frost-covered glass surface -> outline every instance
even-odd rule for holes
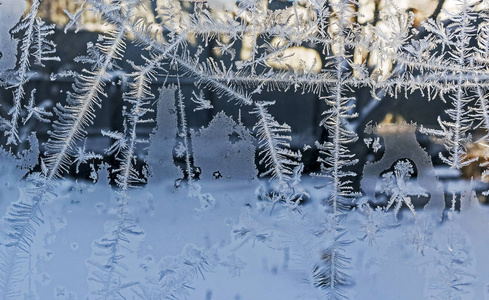
[[[487,196],[489,117],[488,85],[489,41],[489,3],[485,1],[443,0],[429,2],[325,0],[284,1],[234,0],[0,0],[0,215],[0,299],[461,299],[489,299],[489,260],[485,252],[489,245],[489,210],[484,204]]]

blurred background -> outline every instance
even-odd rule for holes
[[[57,24],[53,38],[57,46],[56,55],[61,58],[61,62],[48,62],[44,68],[31,66],[31,76],[25,91],[36,89],[37,103],[49,110],[58,102],[64,103],[73,83],[73,77],[57,76],[60,72],[73,70],[80,71],[84,66],[74,61],[75,57],[86,54],[87,43],[96,41],[99,33],[105,32],[111,27],[100,22],[100,18],[88,12],[83,14],[80,23],[65,29],[65,25],[70,21],[69,14],[74,15],[82,3],[71,0],[42,0],[38,15],[48,23]],[[373,98],[369,88],[355,88],[350,93],[356,98],[359,117],[351,122],[350,127],[358,133],[360,139],[350,148],[360,161],[354,169],[360,174],[366,161],[378,160],[383,152],[374,152],[365,145],[364,139],[370,137],[363,132],[368,123],[375,124],[413,122],[428,128],[439,128],[436,116],[443,116],[448,104],[436,99],[430,101],[418,91],[406,96],[402,92],[395,98],[379,93],[380,101]],[[306,173],[318,171],[317,152],[313,142],[327,139],[327,133],[319,125],[325,105],[316,94],[290,91],[283,92],[263,92],[260,97],[267,100],[276,100],[277,104],[270,108],[270,112],[280,124],[285,122],[292,127],[291,148],[302,150]],[[127,79],[124,74],[132,71],[128,61],[140,62],[143,52],[140,47],[133,45],[129,39],[124,58],[119,63],[120,69],[111,71],[111,79],[106,88],[108,98],[98,110],[94,125],[88,129],[87,151],[102,153],[110,146],[111,140],[101,135],[101,130],[120,130],[122,126],[122,94],[127,91]],[[357,13],[353,22],[373,28],[383,28],[381,14],[390,12],[394,5],[408,14],[414,14],[413,27],[420,31],[411,39],[421,39],[424,35],[421,23],[428,18],[438,18],[447,23],[444,10],[457,10],[454,0],[420,0],[400,1],[378,0],[362,0],[352,7]],[[251,129],[257,120],[245,107],[240,107],[219,98],[211,91],[205,90],[203,96],[212,102],[213,109],[194,111],[195,105],[189,100],[201,91],[194,86],[194,78],[184,77],[180,79],[184,97],[189,101],[186,107],[189,127],[194,130],[207,125],[218,112],[224,111],[236,119],[240,118],[244,125]],[[479,178],[481,173],[479,162],[471,164],[460,171],[450,170],[442,164],[437,154],[444,149],[443,145],[430,137],[418,133],[417,138],[422,147],[431,155],[439,177],[443,181]],[[269,62],[276,70],[290,68],[297,69],[306,68],[318,73],[328,58],[315,45],[311,44],[286,50],[294,54],[283,63]],[[380,62],[374,53],[368,53],[363,49],[353,49],[352,53],[354,63],[366,62],[371,74],[388,74],[392,66],[389,62]],[[143,0],[146,9],[139,9],[138,14],[154,24],[154,30],[160,29],[164,40],[165,27],[158,15],[158,7],[165,5],[165,0]],[[230,64],[229,56],[222,57],[216,44],[202,42],[194,38],[188,38],[192,48],[203,47],[202,57],[212,57]],[[24,141],[31,131],[36,131],[40,141],[46,141],[50,124],[30,122],[20,129]],[[248,60],[254,37],[248,37],[233,45],[237,60]],[[0,114],[5,117],[12,104],[12,91],[4,88],[0,90]],[[292,10],[293,3],[289,1],[272,1],[264,0],[263,5],[271,9]],[[152,83],[153,93],[158,97],[157,89],[164,85],[177,83],[175,78],[162,76]],[[468,145],[469,156],[484,158],[484,148],[476,143]],[[144,124],[139,127],[140,136],[147,136],[152,132],[154,124]],[[192,1],[181,1],[182,13],[191,12],[194,6]],[[144,158],[145,150],[140,148],[140,157]],[[474,140],[483,133],[474,132]],[[477,9],[486,10],[482,3]],[[303,9],[299,0],[298,10]],[[19,151],[27,145],[20,145]]]

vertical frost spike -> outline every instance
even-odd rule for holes
[[[135,246],[135,238],[145,234],[133,221],[128,208],[129,189],[136,184],[145,182],[140,176],[135,167],[136,157],[135,151],[138,144],[146,141],[137,138],[137,125],[153,121],[144,118],[147,113],[153,111],[147,107],[150,103],[150,99],[154,98],[149,85],[155,79],[156,73],[155,69],[159,66],[159,60],[150,60],[143,57],[146,62],[145,66],[138,66],[131,62],[130,63],[135,70],[130,76],[134,79],[129,85],[130,90],[123,95],[124,100],[131,106],[130,113],[123,112],[125,120],[124,124],[129,124],[124,133],[108,132],[102,133],[115,139],[114,144],[106,151],[116,155],[116,160],[121,164],[116,171],[116,183],[119,189],[117,194],[118,202],[117,225],[103,237],[93,244],[93,249],[98,248],[87,262],[94,268],[88,279],[100,285],[91,293],[104,299],[111,299],[124,294],[126,289],[132,292],[140,283],[139,281],[126,281],[128,270],[124,263],[127,254],[125,250]],[[101,263],[96,260],[101,260],[106,263]]]
[[[318,160],[321,165],[321,172],[314,175],[325,178],[328,182],[322,186],[331,188],[331,194],[327,202],[332,224],[332,243],[328,245],[322,256],[320,263],[315,271],[316,285],[326,289],[329,299],[345,299],[344,287],[351,283],[346,270],[349,260],[343,253],[345,248],[350,242],[343,237],[347,232],[341,224],[341,218],[348,206],[359,194],[354,192],[350,181],[344,178],[355,176],[354,172],[345,171],[344,168],[357,163],[347,146],[359,139],[356,133],[347,129],[348,120],[357,116],[353,112],[355,98],[343,96],[347,92],[346,81],[352,75],[348,69],[350,65],[347,52],[348,38],[354,29],[350,20],[354,14],[351,9],[352,2],[346,0],[331,5],[337,17],[334,23],[335,27],[335,34],[333,38],[334,55],[331,59],[331,65],[334,65],[334,73],[335,81],[329,95],[323,98],[328,108],[323,113],[323,118],[320,125],[324,127],[328,134],[328,140],[321,143],[315,142],[321,156]]]
[[[41,0],[34,0],[29,11],[22,21],[11,31],[15,34],[25,30],[20,47],[21,54],[18,67],[18,70],[15,75],[15,79],[13,95],[13,102],[12,107],[8,113],[11,117],[8,127],[4,134],[7,136],[7,145],[13,144],[16,145],[20,140],[18,133],[18,124],[21,112],[22,103],[21,103],[25,95],[25,85],[29,79],[27,74],[30,69],[30,65],[29,58],[31,54],[30,52],[33,47],[34,49],[36,24],[36,17]]]
[[[332,194],[328,202],[330,203],[332,212],[334,216],[338,215],[345,206],[347,200],[352,200],[358,195],[349,184],[350,182],[343,179],[345,177],[355,176],[356,174],[352,172],[343,171],[344,167],[355,164],[357,160],[352,158],[355,156],[349,152],[347,145],[356,141],[358,137],[356,133],[347,129],[346,125],[349,119],[356,117],[356,114],[351,112],[354,107],[355,98],[346,97],[342,95],[346,92],[345,81],[352,73],[346,70],[349,65],[346,55],[345,50],[346,37],[349,33],[349,27],[351,24],[347,21],[350,13],[350,1],[343,1],[332,6],[337,10],[339,20],[337,22],[338,30],[336,38],[337,50],[333,58],[335,66],[335,73],[336,81],[335,85],[331,90],[331,94],[323,98],[328,106],[327,110],[322,113],[324,117],[320,125],[324,126],[328,133],[328,137],[331,141],[321,143],[317,142],[316,145],[323,156],[318,160],[321,164],[321,173],[315,175],[329,179],[333,186]]]
[[[448,12],[449,19],[453,22],[445,29],[435,25],[431,22],[427,29],[432,31],[431,37],[437,43],[443,45],[441,53],[436,53],[441,57],[445,57],[449,63],[456,72],[446,70],[440,66],[439,71],[436,64],[428,66],[434,69],[434,74],[440,81],[445,80],[450,86],[446,88],[446,92],[453,107],[446,110],[449,120],[443,122],[440,118],[437,120],[442,130],[436,130],[421,128],[421,132],[437,136],[444,140],[445,147],[448,151],[448,156],[439,154],[441,160],[452,168],[460,169],[477,160],[477,158],[468,158],[467,153],[466,144],[471,142],[471,136],[469,132],[473,126],[473,121],[470,117],[470,107],[477,99],[477,95],[473,95],[466,87],[467,83],[473,79],[467,77],[464,73],[464,68],[473,63],[476,58],[470,46],[471,39],[475,38],[477,31],[474,23],[477,17],[474,11],[475,4],[473,1],[461,0],[456,3],[462,10],[457,13]],[[474,83],[478,84],[477,76]],[[479,105],[484,103],[479,101]]]
[[[180,81],[179,77],[177,77],[177,102],[180,118],[180,131],[179,135],[183,138],[183,145],[185,153],[185,165],[186,171],[188,178],[189,188],[193,189],[194,172],[192,166],[191,160],[190,143],[188,135],[188,132],[186,116],[184,100],[184,97],[181,90]],[[193,193],[190,189],[189,194]]]
[[[131,183],[136,183],[141,181],[132,163],[135,158],[135,147],[140,142],[137,137],[136,129],[138,124],[143,122],[152,121],[143,119],[146,113],[153,111],[143,106],[150,104],[148,100],[154,98],[149,85],[152,81],[156,79],[156,73],[155,69],[158,65],[158,60],[151,61],[148,59],[143,57],[147,64],[145,66],[141,67],[135,65],[131,61],[131,64],[136,71],[130,75],[134,77],[134,81],[129,86],[131,90],[123,96],[125,100],[133,105],[128,116],[129,118],[128,122],[130,127],[127,139],[128,139],[127,147],[122,150],[122,158],[120,159],[122,172],[120,174],[122,179],[117,182],[122,192],[126,192],[129,188]]]

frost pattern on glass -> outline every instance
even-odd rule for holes
[[[478,203],[487,194],[489,118],[487,95],[489,45],[488,2],[475,0],[437,1],[429,12],[406,7],[404,2],[306,0],[302,1],[220,0],[194,1],[162,0],[42,0],[18,1],[0,0],[0,129],[2,133],[0,153],[0,211],[3,216],[0,226],[0,299],[13,299],[383,299],[398,298],[480,299],[489,298],[488,209]]]
[[[376,202],[375,189],[378,178],[382,172],[390,168],[397,162],[394,167],[395,171],[388,173],[383,176],[384,183],[383,189],[391,198],[388,203],[387,208],[391,206],[395,200],[400,205],[404,202],[414,214],[414,208],[410,200],[409,195],[425,195],[422,191],[418,191],[414,186],[406,186],[406,180],[410,178],[413,171],[413,167],[409,161],[404,159],[408,159],[414,162],[417,172],[417,185],[429,193],[430,197],[429,201],[423,208],[427,210],[431,210],[436,217],[441,219],[445,208],[445,201],[443,188],[437,180],[434,171],[430,156],[423,150],[417,141],[415,135],[417,124],[412,124],[403,123],[399,124],[387,124],[375,126],[368,125],[364,132],[371,134],[373,133],[382,137],[384,142],[385,147],[384,154],[379,161],[367,163],[364,167],[363,176],[361,182],[361,186],[366,196]],[[401,170],[402,163],[409,169]],[[400,207],[395,209],[396,215]]]
[[[219,179],[227,181],[232,180],[243,180],[250,181],[256,178],[256,170],[254,166],[255,154],[255,148],[253,144],[253,138],[250,132],[241,124],[237,123],[223,112],[219,112],[214,117],[207,127],[202,128],[191,135],[194,161],[195,165],[201,168],[201,180]]]
[[[156,124],[153,132],[149,138],[150,143],[148,149],[148,155],[146,161],[150,169],[150,176],[148,179],[149,182],[161,183],[162,180],[166,179],[175,180],[182,177],[182,171],[173,164],[173,148],[176,144],[177,128],[177,114],[175,100],[176,88],[169,88],[167,89],[161,89],[158,100]]]
[[[9,69],[14,69],[16,64],[16,59],[17,45],[18,41],[11,36],[10,31],[18,22],[21,19],[22,15],[26,8],[26,3],[23,1],[10,0],[6,0],[1,3],[0,16],[0,39],[2,42],[0,45],[0,72],[3,73]]]

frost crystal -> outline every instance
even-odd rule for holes
[[[381,192],[385,193],[390,197],[387,205],[384,210],[388,210],[395,202],[394,214],[396,218],[399,211],[403,203],[409,208],[414,216],[416,213],[411,198],[413,196],[428,196],[428,194],[416,187],[410,182],[411,176],[414,172],[412,164],[407,160],[397,162],[394,167],[394,171],[383,174],[381,189]]]

